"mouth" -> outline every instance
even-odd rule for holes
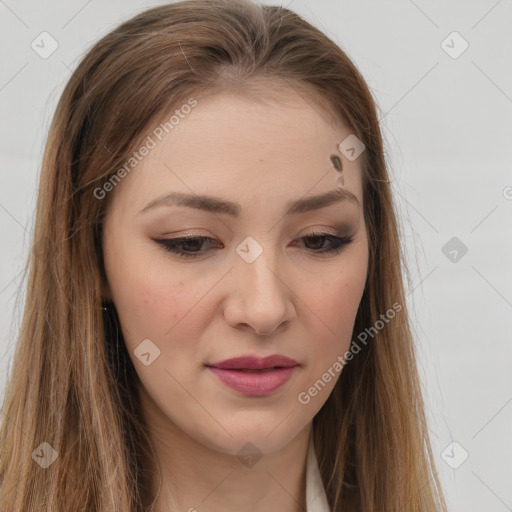
[[[273,355],[262,358],[250,355],[228,359],[223,361],[208,364],[205,366],[222,369],[226,369],[242,371],[270,371],[281,368],[289,368],[298,366],[298,362],[293,359],[283,355]]]
[[[247,373],[267,373],[283,368],[290,368],[288,367],[282,367],[276,366],[278,367],[273,367],[261,369],[236,368],[230,369],[231,371],[235,371]],[[224,368],[220,368],[218,369],[222,369]]]
[[[212,364],[206,364],[205,367],[216,376],[221,383],[241,394],[248,396],[266,396],[272,394],[284,385],[292,376],[300,365],[295,360],[282,356],[270,356],[267,358],[261,359],[250,356],[239,357]]]

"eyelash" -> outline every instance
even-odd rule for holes
[[[203,240],[208,241],[214,241],[212,238],[199,236],[187,236],[171,239],[154,239],[154,241],[163,246],[165,250],[184,258],[193,258],[205,253],[205,251],[188,252],[176,249],[176,246],[186,242]],[[310,249],[313,253],[320,254],[339,254],[348,245],[353,242],[354,236],[339,237],[328,233],[318,232],[313,232],[305,235],[300,239],[315,238],[325,238],[330,240],[333,245],[330,249],[318,250]]]

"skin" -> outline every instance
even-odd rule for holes
[[[313,417],[326,401],[340,373],[305,406],[297,401],[298,393],[308,390],[349,347],[354,323],[368,271],[368,245],[363,213],[361,158],[351,162],[337,152],[337,145],[352,132],[345,126],[329,121],[328,115],[291,88],[266,103],[227,93],[198,100],[198,105],[114,188],[104,226],[103,250],[108,283],[104,295],[115,303],[128,352],[142,383],[140,391],[143,413],[151,430],[151,440],[161,472],[155,475],[155,493],[161,486],[154,510],[265,512],[272,509],[287,512],[305,510],[305,480],[306,456]],[[264,357],[271,354],[284,354],[301,364],[286,384],[266,397],[245,396],[224,385],[204,364],[248,354]],[[334,190],[337,175],[329,155],[338,154],[343,162],[345,188],[357,196],[359,204],[346,201],[303,214],[283,216],[285,202]],[[173,205],[162,205],[139,214],[148,203],[171,191],[211,195],[241,204],[240,218]],[[181,245],[181,250],[201,251],[197,257],[184,258],[167,251],[153,239],[183,236],[185,232],[212,238],[216,241]],[[335,234],[354,236],[339,254],[317,252],[331,246],[329,239],[302,239],[314,230]],[[264,250],[250,265],[234,250],[248,236],[252,236]],[[146,367],[133,352],[147,338],[160,349],[160,356]],[[236,453],[250,441],[263,457],[251,467],[242,464]],[[177,488],[176,501],[172,502],[171,481]]]

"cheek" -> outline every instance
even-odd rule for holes
[[[312,285],[312,281],[305,282],[300,292],[301,296],[305,298],[304,315],[308,319],[310,336],[314,337],[315,343],[311,344],[309,349],[311,378],[315,379],[320,377],[350,346],[356,317],[366,282],[368,257],[365,243],[359,248],[340,260],[340,265],[328,272],[320,279]]]
[[[307,299],[306,303],[310,308],[311,321],[317,323],[316,331],[325,342],[339,348],[341,344],[346,345],[349,341],[353,330],[355,319],[364,288],[364,277],[358,280],[355,275],[347,276],[343,274],[337,279],[325,284],[314,291],[309,288],[306,295]]]
[[[340,334],[343,339],[350,336],[352,332],[356,316],[364,290],[367,274],[368,257],[366,243],[362,245],[340,259],[338,264],[324,274],[318,281],[305,283],[301,293],[308,299],[305,301],[323,323],[324,339],[335,338],[339,340]]]
[[[129,251],[115,251],[105,253],[105,265],[112,296],[121,324],[126,343],[130,348],[134,347],[144,339],[149,338],[159,345],[167,333],[172,334],[173,330],[181,329],[185,322],[188,311],[192,310],[194,305],[197,300],[182,276],[173,272],[148,256],[147,252],[137,251],[137,247],[131,247]]]
[[[315,304],[314,313],[309,312],[308,316],[311,320],[308,339],[315,341],[308,343],[306,358],[309,364],[305,369],[301,386],[296,398],[300,404],[306,405],[310,414],[315,415],[328,398],[340,376],[343,370],[343,357],[350,347],[355,320],[364,288],[365,274],[358,275],[347,273],[339,274],[338,280],[332,280],[321,287],[322,291],[315,294],[308,293],[308,304]]]

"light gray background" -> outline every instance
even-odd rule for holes
[[[512,141],[512,2],[508,0],[434,2],[423,0],[361,1],[297,0],[283,4],[300,13],[338,42],[362,71],[383,113],[382,123],[391,169],[392,186],[399,203],[406,246],[414,282],[408,292],[419,349],[418,354],[428,408],[430,430],[438,468],[452,512],[512,512],[512,328],[512,283],[510,265],[512,258],[512,162],[509,154]],[[0,114],[0,223],[1,229],[0,274],[0,391],[3,395],[20,316],[13,316],[22,263],[28,251],[41,158],[48,127],[59,96],[73,69],[91,44],[122,21],[147,8],[165,3],[136,0],[0,1]],[[31,49],[31,42],[45,30],[56,39],[60,47],[45,60]],[[468,42],[469,48],[455,59],[448,55],[441,43],[455,30]],[[442,248],[454,236],[468,248],[466,255],[459,252],[445,255]],[[462,44],[452,37],[445,42],[456,52]],[[465,452],[470,456],[454,470]],[[448,446],[456,440],[461,446]]]

